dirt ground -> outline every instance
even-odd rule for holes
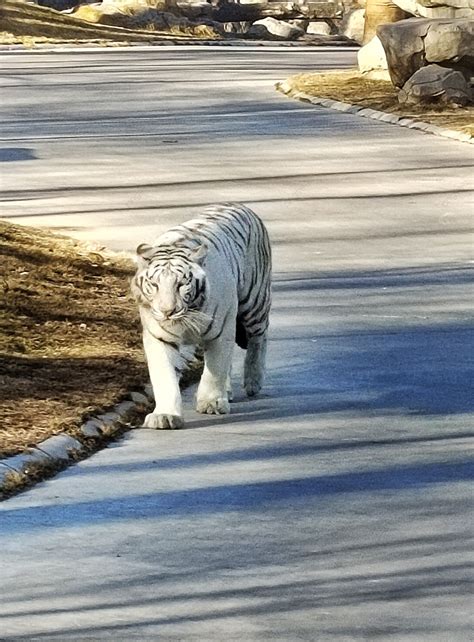
[[[32,228],[0,222],[1,285],[2,295],[0,306],[0,458],[15,454],[54,434],[63,431],[76,436],[78,427],[90,414],[106,410],[124,397],[128,391],[142,389],[148,378],[141,342],[141,333],[135,304],[129,292],[129,281],[134,268],[130,260],[98,250],[94,251],[77,241]]]
[[[365,107],[396,114],[442,127],[467,133],[474,135],[474,107],[470,106],[463,108],[432,106],[428,107],[402,106],[398,104],[396,88],[389,81],[365,79],[357,70],[325,73],[306,73],[290,77],[287,81],[295,90],[300,91],[312,96],[327,98]]]

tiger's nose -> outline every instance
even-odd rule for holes
[[[168,305],[164,306],[160,306],[160,310],[164,317],[169,318],[175,311],[175,306],[173,305]]]

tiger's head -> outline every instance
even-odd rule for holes
[[[132,291],[138,303],[149,311],[155,320],[164,327],[180,325],[192,332],[198,332],[205,319],[201,309],[206,299],[208,285],[205,272],[202,266],[207,252],[207,247],[203,244],[193,248],[170,245],[151,246],[147,244],[140,244],[137,249],[137,271],[132,281]]]

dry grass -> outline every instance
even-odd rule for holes
[[[75,436],[82,420],[113,405],[132,389],[139,389],[148,379],[141,343],[141,333],[135,304],[129,293],[129,279],[134,270],[131,260],[91,250],[79,242],[35,229],[0,222],[0,251],[2,264],[0,322],[0,457],[12,455],[52,435],[63,431]]]
[[[194,38],[211,38],[210,31],[206,30],[202,34],[197,31],[171,33],[166,31],[151,31],[136,29],[129,29],[113,26],[94,24],[54,10],[30,4],[16,0],[3,0],[0,6],[0,44],[24,44],[28,46],[44,43],[60,43],[67,42],[76,43],[93,42],[104,45],[109,43],[124,44],[132,42],[150,42],[168,40],[187,41]]]
[[[474,107],[469,107],[464,108],[428,106],[419,107],[399,105],[397,98],[397,91],[390,82],[381,80],[372,80],[364,77],[356,70],[339,72],[301,74],[292,77],[287,80],[294,90],[303,92],[309,95],[336,100],[396,114],[442,127],[460,131],[474,135]]]

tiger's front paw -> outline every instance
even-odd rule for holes
[[[197,412],[204,414],[228,414],[230,411],[230,405],[228,399],[225,397],[219,397],[215,398],[198,398],[196,408]]]
[[[178,429],[184,427],[184,422],[182,417],[177,415],[165,414],[149,413],[145,418],[143,423],[143,427],[157,429]]]

